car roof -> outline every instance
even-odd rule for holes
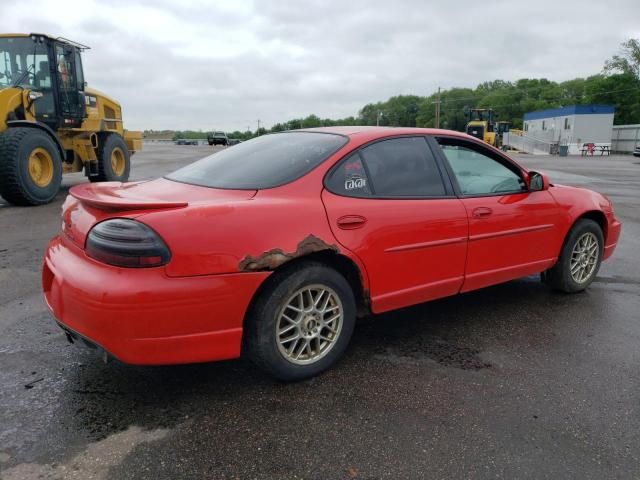
[[[296,130],[297,131],[302,131],[328,133],[338,134],[350,137],[366,137],[369,139],[381,138],[389,136],[402,135],[441,135],[454,136],[462,138],[476,138],[464,133],[451,130],[428,128],[404,127],[387,127],[365,126],[336,126],[334,127],[324,127]]]

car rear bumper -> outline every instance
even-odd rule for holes
[[[608,227],[606,243],[604,248],[603,259],[604,260],[608,259],[613,253],[617,245],[621,232],[622,224],[614,218],[609,223]]]
[[[240,355],[243,321],[246,310],[255,291],[269,273],[243,273],[174,278],[166,276],[164,268],[130,269],[114,267],[97,262],[87,257],[82,250],[59,235],[50,242],[44,259],[42,278],[45,302],[60,325],[101,348],[122,362],[141,365],[193,363],[234,358]]]

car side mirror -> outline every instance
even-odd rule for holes
[[[549,187],[549,180],[546,174],[537,172],[531,171],[528,178],[529,180],[529,191],[533,192],[547,190]]]

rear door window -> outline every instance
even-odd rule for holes
[[[424,137],[401,137],[379,141],[363,148],[353,155],[339,164],[328,177],[326,185],[329,190],[340,195],[360,197],[399,198],[418,198],[441,197],[446,195],[446,190],[436,161]]]
[[[356,197],[371,197],[370,183],[361,158],[359,153],[355,153],[341,162],[337,168],[329,175],[326,185],[329,190],[340,195]]]
[[[436,197],[445,195],[445,188],[436,162],[424,137],[403,137],[378,142],[362,149],[361,154],[371,180],[371,186],[375,195],[381,197]]]

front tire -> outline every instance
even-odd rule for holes
[[[244,347],[246,352],[256,365],[278,379],[285,381],[295,381],[318,375],[333,365],[343,354],[350,340],[355,325],[356,311],[355,297],[350,285],[343,276],[336,271],[320,263],[306,262],[281,272],[274,273],[252,307],[245,323]]]
[[[583,218],[578,220],[571,229],[562,248],[561,254],[556,264],[550,269],[543,273],[543,280],[554,289],[567,293],[573,293],[585,290],[594,280],[600,267],[603,252],[604,240],[602,229],[595,221]]]
[[[7,129],[0,137],[0,195],[10,203],[24,206],[46,204],[53,200],[60,188],[62,177],[62,166],[60,153],[57,146],[48,134],[36,128],[24,127]]]
[[[98,163],[98,174],[90,176],[89,179],[92,182],[113,181],[124,182],[128,180],[130,172],[130,155],[126,144],[123,138],[118,134],[112,133],[100,138],[99,146],[96,150],[96,154]]]

